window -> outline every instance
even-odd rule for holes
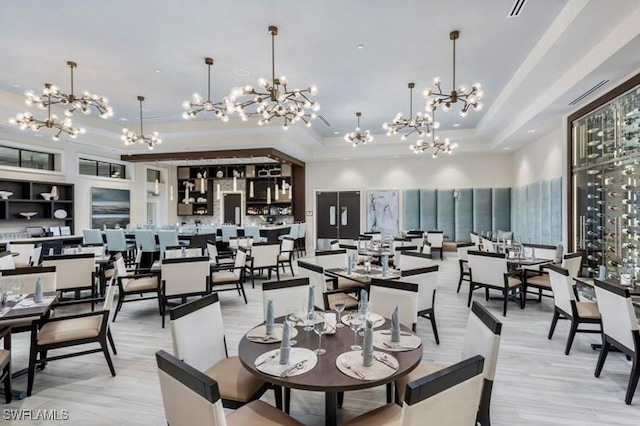
[[[126,179],[126,168],[124,165],[95,160],[80,158],[79,161],[79,174],[84,175],[97,176],[118,179]]]
[[[158,170],[151,169],[147,169],[147,182],[155,182],[156,180],[161,181],[160,176],[160,171]]]
[[[41,152],[16,148],[4,146],[0,146],[0,165],[24,168],[43,170],[49,170],[53,171],[55,168],[55,155],[50,153]]]

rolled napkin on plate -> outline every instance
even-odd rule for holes
[[[314,286],[310,286],[308,292],[307,316],[306,320],[307,320],[311,319],[315,310],[314,295]]]
[[[365,328],[363,344],[363,365],[367,367],[373,365],[373,325],[371,321],[367,320]]]
[[[396,306],[392,314],[391,321],[391,342],[398,343],[400,342],[400,338],[401,334],[400,327],[398,311],[398,307]]]
[[[269,299],[267,303],[267,307],[266,328],[266,335],[270,337],[273,333],[274,329],[274,319],[275,315],[274,311],[273,300]]]
[[[382,277],[386,279],[387,275],[389,267],[389,256],[386,254],[385,253],[382,257]]]
[[[291,330],[289,324],[285,322],[283,326],[282,339],[281,343],[279,363],[285,365],[283,364],[288,364],[291,350],[291,345],[290,336]]]

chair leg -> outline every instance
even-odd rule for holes
[[[640,378],[640,369],[638,363],[638,355],[636,352],[633,356],[633,363],[628,386],[625,399],[625,404],[630,405],[631,404],[638,382]]]
[[[571,319],[571,324],[566,346],[565,351],[565,355],[569,355],[572,344],[575,337],[578,325],[578,323],[575,319]]]
[[[554,308],[554,311],[552,320],[550,328],[548,335],[548,339],[551,340],[553,336],[555,328],[556,328],[557,322],[559,318],[559,312],[558,310]]]
[[[470,307],[471,305],[472,298],[474,289],[474,287],[473,283],[470,282],[469,287],[468,303],[467,306]]]
[[[508,299],[509,293],[508,289],[504,289],[506,290],[503,290],[503,294],[504,298],[503,303],[503,316],[506,316],[507,310]],[[488,289],[487,290],[488,292]]]
[[[115,355],[117,355],[117,351],[115,345],[110,329],[108,329],[107,332],[107,337],[111,347],[114,354]]]
[[[255,272],[252,268],[251,273],[251,278],[252,284],[252,288],[255,288]]]
[[[119,292],[118,299],[116,308],[112,322],[115,322],[117,316],[122,306],[124,299],[124,294]]]
[[[457,291],[455,292],[459,293],[460,291],[463,280],[463,275],[461,271],[460,277],[458,282]]]
[[[38,351],[35,343],[33,339],[31,345],[29,361],[28,378],[27,392],[27,396],[31,396],[34,380],[36,364],[37,357]]]
[[[166,300],[162,300],[161,303],[161,317],[162,327],[164,330],[165,326],[166,308]]]
[[[109,352],[106,340],[106,338],[102,338],[99,342],[105,356],[105,358],[112,376],[116,377],[116,373]]]
[[[485,288],[485,300],[488,301],[490,300],[489,290],[486,286]]]
[[[247,300],[246,295],[242,281],[241,282],[240,280],[239,285],[241,289],[242,295],[244,299],[246,305],[248,303]]]
[[[526,300],[526,292],[524,287],[520,287],[520,308],[523,309],[525,308]]]
[[[435,340],[437,345],[439,345],[439,338],[436,323],[435,317],[435,313],[432,309],[432,311],[429,316],[430,321],[432,326],[433,331]]]
[[[611,346],[609,342],[603,337],[603,342],[600,353],[598,359],[594,375],[596,378],[600,376],[605,362]]]
[[[481,426],[490,426],[490,404],[492,389],[493,381],[485,379],[484,381],[476,422],[478,424]]]
[[[291,272],[293,278],[295,276],[292,264],[292,260],[289,261],[289,265]]]
[[[277,281],[280,281],[280,275],[279,270],[276,266],[275,270],[276,272]]]

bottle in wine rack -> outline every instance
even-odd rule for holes
[[[599,262],[600,258],[592,255],[588,255],[587,258],[587,260],[595,262]]]
[[[621,264],[615,260],[610,260],[606,263],[610,266],[613,267],[617,267],[621,266]]]
[[[621,211],[622,209],[621,207],[617,206],[608,206],[608,209],[612,211]]]
[[[616,198],[617,197],[621,197],[622,195],[621,193],[615,192],[608,192],[607,196],[608,195],[610,197]]]
[[[596,194],[588,194],[587,197],[589,199],[599,199],[599,196]]]
[[[622,246],[624,248],[633,250],[638,248],[637,244],[631,243],[623,243]]]
[[[628,184],[623,184],[622,186],[621,184],[621,189],[622,189],[626,191],[631,191],[635,189],[636,187],[634,185]]]
[[[625,213],[621,215],[622,218],[628,220],[632,220],[636,218],[636,215],[631,213]]]
[[[621,201],[623,202],[622,203],[626,205],[633,205],[637,204],[637,200],[625,199]]]
[[[634,173],[634,169],[632,168],[626,168],[620,172],[621,174],[626,176],[633,175]]]

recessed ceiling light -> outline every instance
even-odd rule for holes
[[[40,138],[42,137],[42,134],[36,134],[33,136]]]
[[[364,49],[365,45],[364,47],[364,44],[358,44],[357,47],[357,49],[361,50]]]
[[[155,73],[162,73],[162,70],[160,69],[155,69]]]
[[[120,120],[124,122],[129,120],[127,119],[129,118],[124,117],[121,117]]]
[[[399,155],[395,155],[395,156],[392,157],[394,158],[399,158],[400,156]]]
[[[346,157],[342,159],[345,160],[345,161],[350,159]]]
[[[20,86],[17,84],[13,84],[14,89],[15,88],[19,88]]]
[[[333,133],[334,135],[338,135],[341,133],[338,131],[334,131]]]
[[[234,71],[234,75],[235,74],[239,76],[249,76],[250,74],[250,72],[244,69],[238,69]]]
[[[454,125],[453,123],[453,127],[458,127],[461,125],[459,123],[455,123]]]
[[[529,134],[534,133],[537,131],[535,129],[531,129],[527,131],[527,133],[531,133]]]
[[[507,150],[511,149],[509,148],[511,147],[505,147],[502,149]]]

